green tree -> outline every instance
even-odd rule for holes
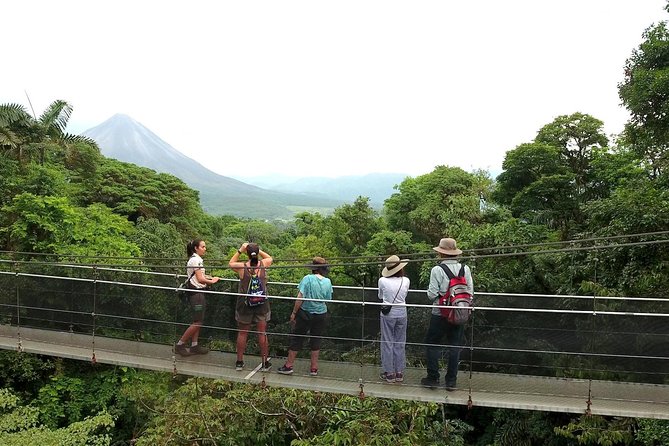
[[[50,358],[8,350],[4,350],[0,352],[0,388],[10,388],[16,393],[29,395],[34,394],[43,385],[55,368],[55,361]]]
[[[324,217],[319,213],[302,212],[295,215],[296,235],[305,235],[318,234],[324,232]]]
[[[627,418],[617,418],[610,420],[600,416],[584,416],[577,420],[574,420],[566,426],[554,428],[555,433],[568,439],[572,439],[577,441],[579,445],[615,446],[616,445],[629,445],[633,443],[634,420]]]
[[[330,238],[335,246],[345,255],[355,255],[361,252],[366,244],[371,238],[380,228],[380,222],[377,214],[370,205],[369,198],[363,197],[358,197],[353,204],[346,204],[336,208],[334,212],[331,216],[326,218],[326,224],[328,228]]]
[[[577,112],[570,115],[562,115],[540,129],[535,139],[536,143],[544,143],[558,148],[574,176],[577,196],[587,196],[589,179],[591,172],[590,164],[594,151],[608,146],[608,140],[603,131],[603,122],[587,114]]]
[[[162,223],[154,218],[147,219],[139,218],[135,226],[135,230],[129,235],[128,239],[140,248],[143,257],[167,259],[167,263],[173,263],[173,259],[181,259],[185,257],[185,242],[175,226],[170,223]]]
[[[661,22],[647,28],[643,34],[644,40],[625,63],[624,72],[624,80],[618,86],[619,97],[631,116],[625,127],[624,135],[625,141],[637,155],[649,165],[653,176],[657,177],[666,171],[669,160],[669,101],[669,32],[666,22]],[[664,8],[669,11],[669,4]]]
[[[563,228],[565,235],[570,222],[581,220],[577,198],[573,192],[574,178],[571,174],[543,176],[525,188],[515,196],[511,203],[510,208],[514,215],[526,219],[532,223],[546,225],[552,228]]]
[[[84,209],[76,208],[77,217],[74,223],[70,236],[67,240],[68,245],[60,249],[59,253],[64,254],[99,256],[137,257],[141,254],[140,248],[129,240],[134,231],[133,225],[125,219],[115,214],[103,205],[93,204]]]
[[[481,222],[480,197],[487,195],[491,185],[490,179],[481,174],[470,174],[459,168],[443,166],[437,166],[433,172],[415,178],[407,177],[397,188],[398,192],[392,195],[384,204],[385,215],[388,223],[388,228],[395,231],[402,230],[412,233],[416,241],[432,243],[447,235],[457,238],[468,226]]]
[[[49,164],[43,165],[36,163],[28,163],[24,168],[21,176],[14,180],[19,191],[33,194],[39,196],[65,196],[68,181],[67,172],[63,169],[56,165]]]
[[[0,105],[0,146],[15,154],[19,160],[23,162],[23,156],[26,151],[37,154],[40,164],[44,164],[47,150],[51,143],[63,146],[73,143],[85,143],[97,148],[96,143],[88,137],[68,134],[66,128],[73,109],[66,101],[56,100],[50,104],[38,118],[33,118],[24,107],[17,104],[6,104]]]
[[[591,202],[585,206],[584,211],[588,217],[586,229],[594,236],[605,236],[662,231],[669,227],[669,190],[660,187],[652,181],[646,180],[631,184],[627,187],[618,189],[608,198]],[[598,258],[598,283],[618,294],[629,296],[665,296],[669,285],[669,261],[668,250],[662,245],[648,244],[590,253],[589,258]]]
[[[23,150],[27,131],[30,127],[32,121],[31,117],[27,112],[24,107],[18,104],[0,104],[0,146],[5,152],[10,154],[20,161],[22,160]]]
[[[603,178],[594,171],[592,163],[602,165],[603,154],[607,153],[608,138],[603,134],[603,122],[587,114],[576,113],[560,116],[540,129],[534,143],[522,144],[512,151],[507,152],[503,165],[504,171],[499,175],[496,189],[492,196],[497,202],[508,205],[514,216],[526,219],[533,223],[545,224],[555,228],[561,228],[566,237],[571,226],[582,221],[579,206],[602,193],[609,193],[604,188]]]
[[[200,444],[251,445],[264,444],[301,446],[306,445],[384,445],[393,444],[411,446],[442,444],[465,445],[463,435],[472,428],[459,420],[451,420],[441,417],[438,404],[371,398],[360,399],[356,397],[278,388],[264,388],[195,378],[176,391],[170,399],[156,409],[150,423],[137,442],[138,446],[168,443],[180,445]]]
[[[507,152],[502,166],[504,170],[497,178],[497,188],[491,197],[499,203],[510,205],[514,198],[526,188],[544,176],[561,175],[568,173],[568,167],[561,156],[559,147],[542,143],[526,143],[520,145],[516,148]]]
[[[380,230],[382,223],[374,209],[370,206],[368,197],[358,197],[353,204],[346,204],[336,208],[332,215],[326,218],[323,223],[324,231],[320,236],[326,238],[328,245],[336,249],[337,256],[345,257],[341,260],[346,264],[338,270],[347,276],[359,285],[369,285],[376,274],[374,266],[364,265],[357,265],[353,263],[364,263],[366,259],[344,259],[348,257],[357,257],[365,254],[367,244],[376,232]]]
[[[49,196],[43,197],[28,193],[23,193],[14,197],[11,203],[2,208],[3,225],[0,232],[5,238],[5,246],[11,250],[48,253],[55,253],[65,243],[65,239],[71,232],[76,219],[76,211],[67,198]]]
[[[636,430],[635,439],[645,446],[657,446],[669,444],[669,421],[665,420],[645,419],[640,419],[638,422],[638,426]]]
[[[640,164],[642,164],[634,152],[624,147],[618,147],[611,150],[598,150],[594,151],[591,163],[592,170],[590,178],[590,195],[592,199],[608,198],[618,187],[634,187],[635,182],[641,181],[649,176],[647,170]]]
[[[140,251],[137,246],[127,241],[126,237],[132,233],[133,227],[128,221],[114,214],[103,205],[92,205],[84,209],[73,206],[67,197],[39,196],[28,193],[22,193],[13,198],[12,203],[2,208],[3,226],[0,230],[0,235],[6,237],[5,244],[9,249],[32,252],[67,254],[124,256],[138,255]]]
[[[108,414],[103,412],[62,428],[52,430],[40,424],[39,419],[39,410],[35,407],[22,405],[19,398],[7,389],[0,389],[0,444],[10,446],[40,445],[45,446],[107,446],[111,444],[111,437],[109,433],[114,425],[114,419]]]
[[[173,222],[183,233],[191,233],[193,238],[203,231],[197,229],[198,222],[204,221],[204,215],[199,204],[198,193],[177,178],[169,174],[159,173],[149,169],[111,159],[105,159],[98,169],[98,177],[85,200],[86,204],[97,203],[105,204],[115,212],[135,222],[141,217],[146,218],[155,218],[164,223]]]

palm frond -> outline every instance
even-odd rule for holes
[[[66,143],[85,143],[99,150],[100,150],[98,146],[96,141],[89,137],[81,135],[75,135],[66,133],[63,134],[61,139]]]
[[[46,128],[50,130],[54,129],[59,133],[64,133],[73,109],[65,100],[56,100],[50,104],[48,108],[43,112],[38,121]]]
[[[29,124],[32,120],[25,107],[19,104],[10,103],[8,104],[0,104],[0,127],[7,127],[11,125],[16,123],[25,124]]]
[[[0,147],[4,147],[15,148],[19,145],[21,141],[19,137],[12,131],[7,127],[0,126]]]

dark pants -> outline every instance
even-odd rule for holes
[[[427,361],[427,374],[428,378],[438,381],[440,376],[439,373],[439,361],[442,349],[444,347],[441,343],[443,337],[446,336],[446,346],[448,353],[448,358],[445,381],[447,386],[451,386],[455,387],[457,379],[457,372],[461,348],[463,343],[465,325],[454,325],[447,322],[447,319],[437,315],[431,315],[430,322],[425,341],[427,345],[426,351]]]
[[[310,350],[315,351],[320,350],[322,338],[321,337],[325,329],[327,320],[327,313],[319,314],[309,313],[300,309],[296,318],[296,323],[291,337],[289,343],[289,349],[295,351],[300,351],[306,338],[310,339]]]

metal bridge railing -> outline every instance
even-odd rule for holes
[[[474,315],[467,328],[465,346],[461,358],[460,373],[481,372],[609,380],[661,384],[669,384],[669,299],[490,293],[476,293]],[[95,337],[114,338],[169,345],[175,342],[190,322],[189,308],[182,304],[175,291],[185,277],[172,271],[154,272],[128,269],[4,262],[0,267],[0,323],[17,327],[20,347],[20,327],[91,334],[94,355]],[[333,376],[334,379],[363,380],[378,373],[380,361],[379,302],[376,288],[335,287],[334,301],[328,303],[329,318],[320,358],[359,364],[359,369],[352,376]],[[234,352],[237,333],[234,310],[237,293],[237,280],[223,280],[207,293],[207,310],[201,339],[214,349]],[[270,282],[272,319],[268,326],[271,357],[280,358],[286,356],[291,326],[288,322],[296,292],[296,284]],[[408,366],[422,368],[425,362],[425,337],[431,308],[423,290],[411,290],[407,299],[408,325],[406,348]],[[250,333],[247,354],[259,354],[254,333]],[[274,363],[279,367],[283,360],[275,359]]]

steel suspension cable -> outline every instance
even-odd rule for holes
[[[94,267],[93,273],[94,277],[93,284],[93,300],[92,323],[92,356],[91,360],[92,364],[96,364],[97,360],[96,361],[95,345],[96,323],[97,314],[96,316],[97,292],[97,271]]]
[[[18,344],[17,349],[19,352],[23,352],[22,340],[21,335],[21,304],[20,300],[19,273],[19,269],[18,264],[14,264],[14,274],[15,280],[14,280],[16,300],[16,308],[17,328],[17,332]]]
[[[562,241],[533,243],[512,245],[501,245],[490,247],[475,248],[464,250],[468,253],[474,253],[483,251],[507,250],[512,249],[562,245],[569,245],[608,240],[615,240],[623,238],[634,238],[650,236],[669,235],[669,231],[653,231],[651,232],[593,237],[582,239],[574,239]],[[109,260],[131,260],[138,261],[153,260],[181,262],[184,258],[160,257],[105,256],[78,255],[28,252],[0,250],[0,254],[20,255],[29,256],[55,257],[76,259]],[[342,256],[329,257],[330,260],[376,258],[378,258],[385,255],[380,254],[378,255]],[[425,253],[408,253],[399,255],[405,257],[421,256],[423,260],[427,260],[434,259],[434,252],[430,251]],[[275,258],[274,262],[293,262],[297,261],[306,262],[310,262],[312,258],[301,258],[285,259]],[[379,262],[373,262],[353,263],[353,265],[362,265],[367,264],[384,263],[379,260]],[[536,251],[527,251],[512,254],[528,254],[538,252]],[[212,261],[228,262],[228,259],[219,259],[213,258]],[[172,265],[154,265],[154,267],[169,267]],[[290,265],[295,267],[306,266],[304,265]],[[483,257],[471,255],[466,257]],[[115,264],[102,264],[105,265],[117,265]],[[127,264],[121,264],[122,267]]]

